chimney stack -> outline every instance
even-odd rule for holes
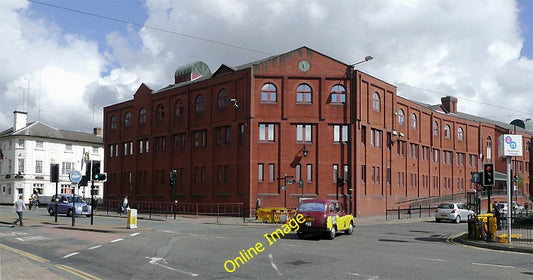
[[[457,105],[458,99],[455,97],[450,96],[446,96],[446,97],[441,98],[441,102],[443,106],[448,112],[448,113],[452,113],[456,114],[457,112]]]
[[[13,132],[17,131],[27,126],[27,112],[19,111],[14,111],[14,119]]]
[[[101,136],[101,128],[93,128],[93,134],[97,136]]]

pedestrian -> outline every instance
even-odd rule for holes
[[[128,198],[129,197],[125,196],[122,202],[122,206],[123,212],[121,213],[126,214],[127,214],[128,202]]]
[[[259,197],[257,197],[256,202],[256,206],[255,211],[256,209],[256,219],[255,217],[256,221],[258,219],[257,215],[258,217],[258,211],[261,205],[261,201]]]
[[[23,200],[22,201],[23,196],[21,195],[20,195],[18,200],[14,203],[14,207],[13,210],[17,212],[18,218],[18,219],[13,222],[11,226],[13,228],[16,223],[20,222],[20,227],[24,226],[23,225],[23,211],[26,210],[25,204]]]

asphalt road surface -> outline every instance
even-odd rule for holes
[[[52,270],[65,279],[388,279],[531,279],[533,275],[533,255],[483,249],[456,244],[449,241],[450,237],[467,230],[467,224],[439,223],[428,221],[409,223],[385,223],[357,226],[353,235],[338,234],[334,240],[312,237],[300,241],[293,231],[278,239],[269,235],[282,225],[274,224],[232,225],[202,224],[192,219],[182,219],[162,221],[139,220],[137,229],[100,232],[74,230],[68,229],[71,218],[59,217],[59,227],[42,209],[28,214],[43,221],[32,226],[11,228],[6,225],[0,225],[0,240],[2,245],[18,250],[21,258],[32,256],[44,259],[54,265]],[[125,218],[95,217],[95,223],[110,228],[125,228]],[[89,223],[90,218],[80,217],[75,223]]]

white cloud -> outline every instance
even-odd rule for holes
[[[343,62],[354,63],[369,55],[375,56],[374,60],[358,65],[359,69],[398,86],[399,95],[426,103],[439,104],[441,96],[434,91],[459,97],[459,111],[491,117],[507,122],[514,118],[513,113],[525,119],[533,114],[533,106],[527,103],[532,85],[533,62],[520,56],[523,40],[520,34],[517,5],[512,1],[469,1],[453,0],[431,1],[418,0],[406,1],[385,0],[377,1],[336,1],[332,2],[299,0],[241,1],[180,1],[146,0],[146,7],[149,16],[144,24],[172,32],[165,32],[146,27],[139,30],[130,27],[126,35],[117,31],[106,34],[106,48],[99,50],[96,40],[65,33],[59,23],[28,15],[28,1],[3,1],[0,5],[0,30],[4,39],[0,45],[0,61],[7,70],[0,73],[0,103],[9,110],[0,111],[0,129],[12,126],[12,111],[22,106],[21,87],[26,87],[25,76],[31,79],[30,97],[35,97],[41,91],[42,121],[61,128],[89,131],[94,126],[101,126],[102,106],[131,99],[136,89],[143,83],[156,90],[173,82],[173,73],[177,67],[198,60],[206,62],[213,71],[221,64],[238,65],[291,50],[305,45]],[[508,112],[494,113],[495,109],[471,100],[479,100],[504,107],[522,109]],[[29,116],[31,121],[36,119],[37,102],[31,99]],[[433,90],[431,92],[400,85],[402,84]],[[255,52],[227,46],[231,45],[261,51]],[[177,34],[185,34],[212,41],[200,40]],[[80,115],[73,124],[71,115]],[[96,117],[93,122],[93,103]],[[224,42],[225,46],[211,41]]]

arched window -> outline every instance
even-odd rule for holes
[[[373,95],[373,110],[377,112],[381,112],[381,101],[380,96],[376,91]]]
[[[164,106],[162,104],[158,104],[157,106],[156,113],[156,120],[158,121],[162,121],[164,118]]]
[[[451,129],[449,125],[447,123],[444,127],[444,137],[447,138],[451,138]]]
[[[411,116],[411,128],[413,129],[417,129],[417,118],[416,114],[413,113]]]
[[[464,139],[464,132],[462,128],[460,126],[457,131],[457,137],[458,141],[463,141]]]
[[[183,107],[183,103],[181,99],[178,99],[175,104],[175,118],[179,118],[183,117],[183,113],[184,109]]]
[[[125,127],[130,127],[131,125],[131,114],[130,112],[126,112],[124,118],[124,123]]]
[[[302,84],[298,86],[296,97],[297,95],[296,102],[299,103],[312,103],[312,91],[310,86],[306,84]]]
[[[195,110],[197,113],[202,112],[205,110],[205,99],[203,95],[199,94],[196,98],[195,103]]]
[[[433,136],[439,136],[439,126],[437,121],[435,121],[433,125]]]
[[[141,125],[145,123],[146,123],[146,110],[145,108],[141,108],[139,111],[139,124],[141,124]]]
[[[346,91],[343,85],[338,84],[334,86],[333,87],[331,91],[331,103],[335,104],[339,104],[347,102],[346,101]]]
[[[403,109],[400,109],[398,112],[398,121],[400,125],[405,125],[405,115]]]
[[[262,87],[261,94],[261,102],[273,102],[273,103],[277,101],[277,89],[275,85],[271,83],[267,83]]]
[[[228,94],[227,90],[225,89],[221,89],[218,94],[217,100],[218,100],[217,106],[219,107],[217,108],[223,108],[227,107],[229,103]]]
[[[117,119],[115,115],[113,115],[111,116],[110,125],[110,129],[113,130],[117,129]]]

